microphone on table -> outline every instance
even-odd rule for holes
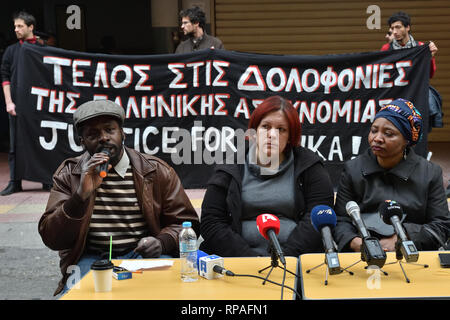
[[[387,200],[379,205],[379,212],[383,220],[387,224],[392,225],[398,237],[398,240],[396,245],[397,255],[398,260],[402,260],[401,256],[402,254],[407,262],[416,262],[419,257],[419,253],[413,241],[409,240],[403,227],[401,223],[401,220],[403,216],[403,211],[400,205],[395,201],[391,200]]]
[[[236,274],[233,272],[224,268],[224,259],[216,255],[209,255],[201,250],[197,250],[197,263],[199,275],[204,278],[209,280],[223,277],[223,275],[234,277],[248,277],[260,279],[263,279],[273,284],[287,288],[293,291],[298,297],[302,297],[295,289],[273,281],[263,278],[259,276],[248,274]]]
[[[346,210],[347,214],[351,217],[362,239],[361,254],[361,259],[366,262],[368,266],[375,265],[381,268],[384,266],[387,257],[378,239],[371,236],[364,223],[361,217],[360,209],[357,203],[353,201],[349,201],[346,205]]]
[[[332,230],[336,225],[337,221],[336,215],[332,208],[328,206],[324,205],[318,205],[313,208],[311,212],[311,222],[315,230],[321,233],[323,245],[325,250],[325,263],[327,264],[330,275],[337,274],[342,272],[334,240],[333,241]]]
[[[103,178],[105,178],[107,175],[109,162],[109,158],[106,162],[101,164],[97,166],[97,171],[99,172],[99,176]],[[111,156],[109,149],[105,148],[103,148],[100,152],[104,153],[105,154],[109,157]]]
[[[270,242],[272,249],[273,249],[283,265],[286,266],[286,261],[282,250],[279,242],[276,235],[279,233],[280,227],[280,221],[276,216],[271,214],[265,213],[258,216],[256,220],[257,228],[261,235]]]
[[[209,280],[222,277],[223,275],[232,276],[236,275],[232,272],[224,268],[224,259],[216,255],[209,255],[204,252],[200,250],[197,250],[197,260],[198,272],[200,276],[204,278]]]

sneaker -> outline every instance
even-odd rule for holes
[[[18,192],[23,191],[22,187],[20,182],[12,182],[10,181],[6,188],[2,191],[0,193],[1,196],[4,196],[12,194]]]

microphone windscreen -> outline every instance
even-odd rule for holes
[[[208,256],[208,254],[201,250],[197,250],[197,265],[198,269],[200,265],[199,262],[200,258],[207,256]]]
[[[348,215],[353,216],[353,218],[360,219],[360,209],[358,205],[355,201],[348,201],[346,205],[346,211]]]
[[[328,226],[331,228],[335,227],[337,222],[337,218],[335,213],[333,209],[331,207],[324,205],[318,205],[313,208],[311,212],[311,222],[314,228],[318,231],[320,231],[323,227]]]
[[[383,221],[387,224],[391,225],[391,220],[390,222],[391,217],[396,216],[402,221],[403,213],[401,206],[395,201],[391,200],[386,200],[380,204],[379,209],[378,209]]]
[[[280,222],[278,218],[274,215],[265,213],[267,214],[261,214],[257,217],[256,221],[258,230],[265,239],[269,240],[269,238],[267,234],[268,230],[272,229],[275,233],[276,234],[278,234],[280,229]]]

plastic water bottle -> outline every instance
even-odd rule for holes
[[[192,228],[191,222],[183,222],[182,226],[183,228],[179,235],[180,253],[181,275],[181,280],[185,282],[192,282],[198,280],[197,261],[197,237],[195,232]]]

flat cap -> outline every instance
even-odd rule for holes
[[[121,106],[109,100],[93,100],[82,104],[78,107],[73,116],[74,124],[77,129],[81,123],[87,120],[100,116],[112,116],[117,118],[120,122],[120,124],[123,124],[125,117],[125,112]]]

